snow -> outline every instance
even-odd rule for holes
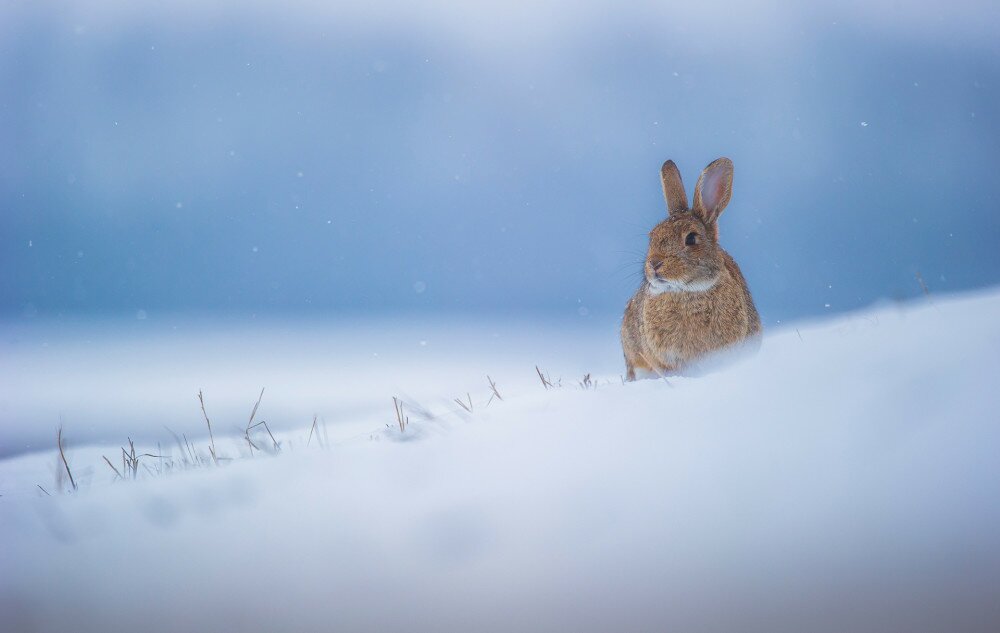
[[[220,452],[235,458],[243,451],[231,427],[244,424],[260,383],[267,384],[260,414],[276,421],[284,451],[153,477],[141,470],[139,481],[118,482],[99,456],[113,450],[100,442],[71,444],[67,455],[82,484],[75,494],[58,494],[53,488],[54,450],[16,454],[0,462],[0,628],[13,631],[202,630],[317,631],[366,630],[994,631],[1000,619],[1000,481],[997,377],[1000,373],[1000,291],[897,305],[768,331],[760,352],[703,376],[622,384],[614,330],[598,320],[572,327],[527,321],[474,326],[443,323],[314,324],[285,330],[278,322],[222,331],[209,325],[176,334],[91,332],[89,345],[76,332],[37,348],[38,330],[6,328],[4,431],[39,442],[5,413],[41,403],[47,388],[64,413],[67,436],[74,438],[74,421],[93,420],[93,437],[127,430],[147,448],[161,438],[161,426],[143,421],[183,391],[187,399],[168,411],[191,419],[190,436],[204,454],[207,444],[190,384],[201,383],[215,425]],[[328,448],[306,445],[312,409],[328,405]],[[393,425],[392,394],[411,404],[411,422],[405,434]],[[536,363],[564,386],[545,391],[533,371]],[[491,373],[504,399],[490,403],[484,373]],[[584,391],[576,382],[588,370],[599,386]],[[471,392],[472,415],[450,401]],[[84,394],[120,380],[118,388],[88,400]],[[40,387],[32,381],[59,367],[58,379]]]
[[[604,370],[618,380],[621,355],[615,316],[598,323],[575,318],[570,323],[520,318],[497,320],[443,318],[349,319],[327,322],[304,319],[258,318],[244,321],[163,317],[149,312],[145,320],[81,322],[0,323],[0,457],[51,448],[61,418],[71,441],[119,446],[129,436],[138,442],[174,441],[164,427],[191,438],[208,434],[197,403],[198,390],[204,391],[207,410],[219,428],[230,434],[244,426],[261,387],[266,387],[260,412],[274,429],[297,429],[310,423],[315,413],[327,420],[331,438],[345,438],[380,427],[392,409],[391,396],[406,396],[427,404],[487,389],[486,374],[500,381],[500,388],[528,389],[538,384],[534,365],[567,378]]]

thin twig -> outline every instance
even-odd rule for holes
[[[36,484],[37,487],[47,496],[51,496],[49,492],[46,490],[39,484]]]

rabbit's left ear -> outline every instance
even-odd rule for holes
[[[714,224],[731,199],[733,176],[733,164],[730,159],[723,157],[714,161],[705,168],[699,177],[696,186],[692,211],[710,226]]]
[[[679,171],[675,164],[672,160],[668,160],[661,166],[661,182],[665,199],[668,207],[668,215],[673,215],[679,212],[688,211],[688,205],[687,198]]]

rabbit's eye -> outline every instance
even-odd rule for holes
[[[685,240],[685,244],[689,246],[698,244],[698,236],[696,232],[691,232],[687,234]]]

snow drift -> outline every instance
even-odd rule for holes
[[[324,450],[306,443],[309,428],[285,429],[281,455],[249,458],[136,481],[120,482],[100,459],[106,446],[71,446],[72,467],[90,473],[78,493],[42,495],[35,479],[55,464],[55,452],[24,454],[0,462],[0,625],[7,631],[109,630],[318,631],[373,630],[994,631],[1000,623],[1000,476],[997,378],[1000,373],[1000,292],[881,309],[768,333],[759,354],[705,377],[621,384],[616,354],[591,358],[597,389],[583,389],[566,375],[561,388],[543,389],[533,372],[534,356],[561,344],[573,369],[584,350],[610,350],[605,337],[596,346],[583,330],[559,336],[527,325],[520,342],[465,361],[467,367],[494,364],[502,400],[489,403],[485,387],[472,393],[473,413],[445,401],[466,391],[461,355],[430,358],[415,374],[429,416],[414,415],[406,433],[392,426],[391,403],[367,420],[367,432],[339,438]],[[224,450],[234,458],[243,449],[230,437]]]

